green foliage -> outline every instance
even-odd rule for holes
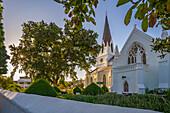
[[[148,28],[148,27],[152,28],[155,26],[161,25],[164,30],[169,30],[170,28],[170,0],[118,0],[117,7],[121,6],[127,3],[131,3],[132,5],[130,9],[128,10],[124,20],[125,25],[128,25],[130,22],[132,14],[132,12],[135,12],[135,14],[134,18],[139,20],[142,21],[141,26],[143,31],[146,32]],[[80,27],[81,28],[82,27],[82,23],[86,21],[89,22],[91,21],[94,25],[96,24],[94,19],[95,18],[91,17],[91,13],[95,17],[94,7],[97,8],[98,2],[98,0],[80,0],[82,1],[74,0],[69,0],[65,1],[61,0],[53,0],[59,3],[64,5],[65,9],[65,14],[69,14],[68,15],[71,19],[71,24],[74,24]],[[166,55],[166,52],[170,50],[170,37],[167,37],[167,39],[156,39],[156,41],[151,41],[153,42],[152,49],[153,50],[162,54],[162,55],[158,56],[162,58]],[[163,45],[163,46],[160,45],[164,44]]]
[[[56,92],[59,93],[62,91],[56,86],[55,86],[53,87]]]
[[[9,84],[8,88],[7,86],[7,90],[13,91],[16,92],[23,92],[24,90],[21,86],[15,83],[11,84]]]
[[[7,72],[7,59],[9,59],[9,56],[7,54],[6,47],[5,49],[4,42],[5,41],[3,27],[2,18],[3,20],[2,13],[3,13],[2,0],[0,0],[0,76],[2,74],[6,74]]]
[[[81,29],[82,25],[82,22],[88,21],[86,22],[92,22],[95,26],[96,24],[96,23],[94,19],[95,15],[94,7],[97,8],[98,0],[69,0],[65,1],[61,0],[53,0],[59,3],[64,5],[65,10],[65,14],[69,14],[68,15],[71,19],[72,24],[74,24],[80,27]]]
[[[131,95],[127,96],[114,94],[107,94],[103,95],[92,96],[88,95],[63,95],[58,98],[63,98],[73,100],[85,102],[97,104],[102,104],[118,106],[134,108],[143,109],[145,109],[157,111],[168,113],[170,113],[170,100],[167,99],[159,96],[157,95],[142,95],[144,94],[138,95]]]
[[[104,92],[109,92],[108,88],[104,85],[100,88],[102,88]]]
[[[156,28],[159,25],[161,25],[163,29],[168,30],[170,29],[170,18],[169,20],[170,12],[170,0],[138,0],[134,2],[133,0],[119,0],[117,6],[117,7],[125,4],[129,2],[131,2],[133,6],[129,9],[131,13],[131,10],[135,9],[134,12],[136,9],[135,18],[136,19],[142,20],[142,28],[145,33],[149,27],[153,28],[156,25]],[[128,19],[132,18],[131,17],[131,15],[129,15]],[[129,23],[128,24],[125,20],[125,24],[128,25]],[[129,11],[128,11],[126,15],[130,14],[129,13]],[[156,24],[157,23],[157,26]]]
[[[81,94],[81,89],[79,87],[75,87],[73,90],[73,92],[74,94],[79,93]]]
[[[88,95],[95,95],[93,96],[97,95],[100,95],[104,93],[103,89],[102,89],[97,85],[94,83],[92,83],[86,87],[83,92],[83,94]]]
[[[117,7],[121,6],[127,3],[131,3],[132,5],[132,6],[128,11],[125,17],[125,22],[124,20],[125,25],[128,25],[130,21],[132,14],[133,8],[135,12],[136,11],[135,15],[135,19],[138,19],[143,21],[142,24],[142,30],[146,32],[148,27],[152,27],[153,28],[154,26],[162,25],[163,29],[167,29],[166,30],[170,29],[170,18],[169,20],[170,12],[170,0],[129,0],[118,0]],[[53,0],[59,3],[64,5],[65,10],[65,14],[69,14],[68,15],[71,19],[72,24],[74,24],[80,27],[82,27],[82,23],[86,21],[88,22],[92,22],[94,25],[96,24],[94,18],[90,15],[93,15],[95,18],[95,13],[94,8],[97,8],[98,2],[98,0],[80,0],[82,1],[74,0],[69,0],[65,1],[61,0]],[[148,17],[149,15],[149,19]],[[157,25],[156,24],[157,22]]]
[[[117,6],[117,7],[127,3],[131,1],[129,0],[119,0],[116,6]]]
[[[59,81],[57,85],[58,86],[60,86],[61,84],[65,85],[63,86],[66,87],[64,79],[59,79]]]
[[[7,89],[9,85],[14,83],[12,79],[12,78],[9,77],[5,78],[2,76],[0,76],[0,87],[4,88],[2,89]]]
[[[57,87],[60,89],[66,89],[66,87],[62,84],[61,84]]]
[[[25,91],[25,93],[30,94],[35,94],[45,96],[50,96],[55,97],[57,94],[55,90],[53,88],[47,81],[43,79],[40,79],[38,80],[31,84],[32,85],[28,87]]]
[[[28,21],[30,22],[22,24],[23,30],[22,28],[23,34],[20,40],[19,46],[11,45],[10,46],[11,54],[12,56],[11,63],[14,67],[13,71],[11,73],[11,77],[13,77],[17,69],[19,69],[19,73],[20,72],[24,71],[26,74],[28,76],[34,80],[41,78],[43,78],[47,80],[52,83],[55,87],[56,86],[58,81],[61,77],[67,77],[69,76],[73,78],[77,78],[75,68],[76,66],[82,70],[88,71],[95,63],[96,62],[96,58],[100,50],[100,45],[98,45],[97,40],[98,34],[96,33],[92,30],[87,30],[84,28],[79,29],[79,28],[75,26],[71,26],[70,21],[66,20],[66,23],[63,29],[59,27],[54,23],[51,22],[50,24],[45,23],[44,21],[38,22]]]
[[[152,40],[153,45],[151,45],[152,47],[152,51],[158,52],[162,54],[157,57],[163,58],[166,57],[164,56],[168,54],[166,53],[170,53],[170,43],[169,39],[170,41],[170,36],[166,37],[166,39],[157,38]]]
[[[167,96],[170,101],[170,89],[169,89],[163,93],[165,93],[165,95],[167,95]]]
[[[73,89],[67,89],[67,94],[69,95],[73,94]]]

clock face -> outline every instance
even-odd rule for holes
[[[102,57],[100,60],[101,64],[103,61]]]

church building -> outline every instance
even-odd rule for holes
[[[86,74],[84,82],[85,87],[92,83],[93,82],[99,85],[99,86],[106,85],[110,90],[110,88],[112,85],[112,80],[111,75],[112,71],[113,63],[114,56],[116,52],[115,53],[116,49],[118,52],[117,45],[115,50],[114,48],[114,45],[112,39],[109,26],[107,17],[106,15],[104,30],[102,42],[102,47],[98,56],[96,59],[96,63],[95,68],[90,74],[91,75],[88,75]]]
[[[156,57],[160,54],[151,51],[152,39],[154,38],[137,29],[135,24],[131,33],[120,52],[118,51],[118,47],[116,44],[115,48],[112,40],[108,22],[106,15],[105,25],[102,42],[102,48],[96,60],[97,60],[96,65],[96,69],[91,72],[89,76],[86,73],[85,80],[85,87],[91,83],[93,82],[98,84],[99,86],[106,85],[110,90],[110,92],[113,92],[118,94],[127,93],[135,93],[144,94],[145,92],[145,88],[153,89],[156,88],[166,89],[170,88],[170,55],[168,52],[164,59],[161,59]],[[161,37],[161,38],[165,39],[168,35],[167,31],[163,31]]]

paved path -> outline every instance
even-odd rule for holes
[[[37,95],[20,93],[2,90],[0,90],[0,93],[5,97],[14,102],[15,104],[23,109],[25,113],[159,113],[155,111],[139,109],[122,107],[106,105],[99,104],[95,104],[82,102],[75,101],[63,99],[52,97],[41,96]],[[10,107],[6,105],[7,109],[10,109]],[[0,104],[2,104],[1,101],[0,99]],[[13,113],[15,113],[14,111]]]

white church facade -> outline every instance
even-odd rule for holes
[[[119,93],[117,94],[128,93],[135,93],[144,94],[145,92],[145,88],[153,89],[156,88],[166,89],[170,88],[170,55],[169,53],[162,59],[156,57],[160,54],[153,52],[155,51],[151,52],[151,48],[152,42],[153,37],[152,37],[137,29],[135,25],[133,29],[125,44],[120,52],[118,50],[118,46],[115,46],[115,48],[112,40],[110,31],[108,21],[106,16],[104,31],[103,35],[102,48],[96,60],[97,60],[96,65],[96,69],[91,72],[91,74],[85,76],[85,87],[91,83],[94,82],[98,84],[99,82],[99,86],[102,86],[102,84],[106,85],[110,90],[110,92]],[[167,31],[163,31],[161,38],[164,38],[168,36],[168,35]]]

